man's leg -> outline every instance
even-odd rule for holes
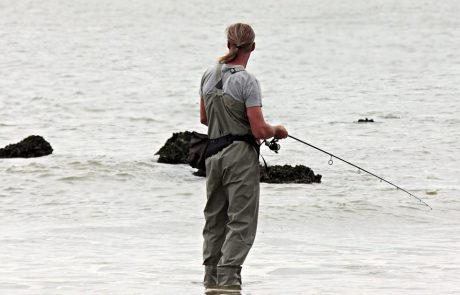
[[[237,288],[241,286],[241,266],[246,258],[255,238],[257,226],[259,203],[259,184],[260,176],[257,155],[253,148],[245,143],[239,143],[238,147],[233,150],[237,155],[237,161],[231,157],[226,157],[223,165],[228,173],[224,173],[223,182],[229,202],[227,212],[229,220],[228,219],[225,241],[222,246],[222,256],[218,264],[218,282],[219,286],[233,286]]]
[[[207,160],[207,202],[204,210],[205,220],[205,225],[203,231],[204,242],[203,247],[203,263],[205,266],[205,270],[204,285],[208,287],[217,285],[217,265],[222,255],[221,249],[225,239],[226,225],[228,221],[227,212],[228,204],[227,197],[222,185],[220,173],[218,170],[219,166],[218,159]]]

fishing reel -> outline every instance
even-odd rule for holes
[[[266,146],[268,146],[270,150],[274,151],[275,153],[279,153],[278,152],[280,149],[281,148],[279,144],[278,143],[279,139],[273,138],[275,139],[273,139],[269,142],[268,143],[265,139],[264,141]]]

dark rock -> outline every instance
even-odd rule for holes
[[[274,166],[268,166],[268,175],[265,167],[261,166],[260,171],[260,181],[267,183],[320,183],[322,175],[315,175],[311,169],[302,165],[297,165],[294,167],[287,165],[282,166],[276,165]],[[192,132],[184,131],[186,132],[173,133],[173,136],[167,140],[165,144],[156,154],[160,156],[157,162],[172,164],[187,164],[188,149]],[[198,170],[192,174],[198,176],[205,177],[207,173],[203,170]]]
[[[368,119],[367,117],[364,119],[359,119],[358,122],[361,123],[365,123],[374,122],[374,120],[372,119]]]
[[[275,165],[273,166],[268,166],[268,170],[261,166],[261,174],[260,181],[267,183],[321,183],[322,175],[316,174],[310,168],[303,165],[297,165],[294,167],[287,165],[279,166],[281,165]]]
[[[167,140],[164,146],[160,148],[160,150],[154,155],[159,155],[158,162],[162,163],[175,164],[187,164],[186,158],[187,159],[190,140],[191,136],[191,132],[186,131],[184,132],[173,133],[173,136]]]
[[[322,175],[316,174],[310,168],[303,165],[297,165],[294,167],[287,165],[279,166],[281,165],[275,165],[273,166],[268,166],[268,174],[267,169],[263,166],[260,166],[260,182],[269,183],[304,183],[308,184],[315,183],[321,183]],[[205,170],[197,170],[193,175],[203,177],[207,176]]]
[[[8,145],[4,148],[0,149],[0,158],[26,158],[46,156],[47,155],[52,154],[53,150],[51,146],[42,136],[33,135],[24,139],[18,143]]]
[[[206,171],[201,169],[196,170],[198,171],[193,172],[193,175],[201,177],[206,177]]]

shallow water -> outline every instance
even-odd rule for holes
[[[224,27],[240,19],[255,26],[257,47],[247,69],[257,76],[262,86],[265,116],[269,122],[286,124],[291,134],[357,164],[413,192],[433,207],[432,211],[404,193],[336,160],[332,166],[327,165],[328,156],[291,140],[284,140],[279,155],[262,150],[269,164],[304,164],[323,176],[321,185],[267,184],[261,185],[261,206],[258,236],[243,269],[244,294],[458,294],[460,290],[460,181],[459,139],[460,83],[460,4],[456,1],[254,1],[238,4],[195,1],[23,1],[1,0],[0,13],[0,147],[35,133],[44,136],[55,148],[52,156],[33,159],[4,159],[0,161],[0,293],[11,294],[202,294],[201,235],[205,197],[204,180],[191,175],[191,167],[159,164],[154,154],[174,131],[190,130],[205,131],[198,121],[198,86],[203,70],[225,51]],[[374,118],[375,124],[354,123],[363,117]]]

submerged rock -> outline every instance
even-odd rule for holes
[[[294,167],[287,165],[282,166],[277,165],[273,166],[268,166],[268,173],[264,166],[260,166],[260,181],[267,183],[320,183],[322,176],[320,175],[315,175],[313,171],[310,168],[303,165],[297,165]],[[186,131],[184,132],[173,133],[173,136],[167,140],[165,145],[155,154],[160,156],[157,162],[172,164],[188,164],[187,162],[188,150],[191,136],[191,132]],[[203,170],[198,170],[192,174],[198,176],[205,177],[207,173]]]
[[[375,121],[372,119],[368,119],[367,117],[364,119],[360,119],[359,118],[358,123],[370,123]]]
[[[51,146],[42,136],[32,135],[15,144],[10,144],[5,147],[0,149],[0,158],[26,158],[46,156],[47,155],[52,154],[53,150]]]

